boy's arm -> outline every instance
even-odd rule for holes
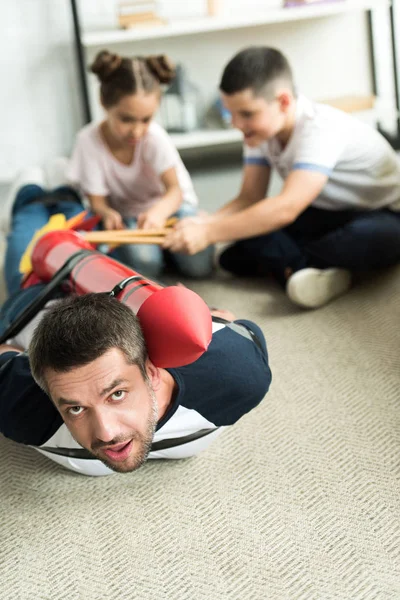
[[[321,173],[298,169],[291,172],[286,181],[280,194],[274,197],[265,198],[237,213],[225,216],[217,216],[203,223],[198,224],[190,223],[176,231],[175,235],[169,236],[166,240],[166,247],[175,252],[184,251],[190,254],[194,254],[202,250],[209,245],[218,242],[223,242],[244,239],[266,234],[285,227],[291,223],[316,199],[328,180],[328,176]]]
[[[167,218],[178,210],[182,202],[182,192],[179,183],[177,173],[175,167],[171,167],[161,174],[161,180],[165,188],[165,192],[158,202],[149,209],[138,216],[138,227],[144,229],[159,228],[163,227]]]
[[[271,170],[270,166],[250,165],[246,165],[244,168],[241,188],[238,196],[234,199],[226,204],[217,211],[211,218],[215,218],[224,217],[242,211],[263,198],[267,195],[270,178]]]
[[[281,193],[274,197],[266,198],[242,211],[238,214],[233,215],[210,222],[208,234],[211,243],[244,239],[269,233],[285,227],[294,222],[297,218],[318,196],[328,180],[328,176],[322,173],[315,172],[299,169],[291,172],[286,180]]]

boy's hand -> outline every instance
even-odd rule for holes
[[[165,227],[166,217],[165,212],[154,206],[147,211],[139,214],[137,218],[137,225],[139,229],[159,229]]]
[[[124,229],[125,227],[122,217],[117,211],[111,208],[109,208],[100,213],[103,221],[104,228],[107,230],[117,230]]]
[[[209,225],[207,221],[203,220],[196,221],[197,217],[182,220],[164,239],[163,248],[173,252],[180,252],[192,255],[201,251],[208,247],[212,242],[210,238]]]

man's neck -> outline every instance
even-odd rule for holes
[[[178,388],[178,386],[175,380],[172,376],[167,370],[161,368],[159,369],[160,377],[160,384],[159,388],[156,393],[157,400],[158,406],[158,420],[160,421],[165,415],[172,403],[176,395]]]

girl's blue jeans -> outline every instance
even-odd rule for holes
[[[21,279],[19,264],[24,253],[35,232],[44,226],[53,214],[62,213],[68,219],[82,212],[84,208],[76,191],[68,186],[64,186],[49,192],[34,183],[21,187],[16,196],[12,212],[12,225],[8,235],[4,269],[5,278],[8,294],[12,295],[19,290]],[[166,255],[161,248],[155,245],[128,245],[116,249],[111,254],[115,259],[128,265],[142,274],[152,278],[158,277],[164,267]],[[211,247],[193,256],[175,253],[168,253],[172,263],[183,276],[198,278],[207,277],[212,273],[214,251]],[[195,207],[188,207],[184,206],[175,214],[180,218],[188,216],[194,216],[197,212]],[[52,194],[63,195],[67,199],[55,199],[54,203],[40,201],[49,199]],[[132,229],[136,229],[136,219],[128,219],[125,224]]]

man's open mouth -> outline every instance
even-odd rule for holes
[[[131,439],[130,441],[121,443],[111,447],[102,450],[104,453],[110,460],[119,462],[125,460],[129,455],[131,451],[133,442]]]

